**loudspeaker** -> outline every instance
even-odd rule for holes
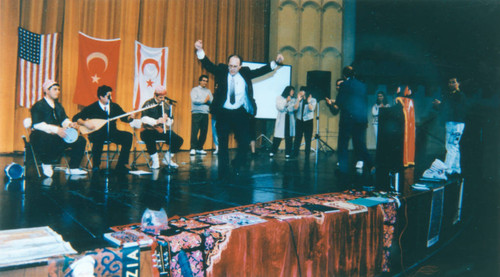
[[[403,168],[403,153],[405,120],[402,105],[398,103],[396,105],[386,108],[379,108],[378,127],[378,133],[376,155],[375,164],[376,162],[376,180],[377,188],[381,190],[390,190],[389,185],[391,181],[391,172],[402,172]]]
[[[307,71],[307,85],[308,89],[311,93],[318,101],[322,100],[326,97],[330,97],[331,79],[331,71]]]

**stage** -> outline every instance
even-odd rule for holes
[[[0,193],[0,230],[45,226],[49,226],[58,233],[80,253],[85,251],[112,246],[102,238],[104,233],[110,232],[110,227],[140,222],[145,208],[157,210],[164,207],[170,219],[220,210],[229,210],[244,206],[285,199],[294,199],[339,192],[346,194],[363,194],[363,187],[374,181],[368,174],[360,175],[352,172],[353,186],[340,186],[336,176],[336,155],[329,153],[320,153],[317,159],[314,153],[306,160],[301,152],[297,159],[285,160],[281,151],[272,159],[263,151],[249,159],[248,168],[229,182],[221,182],[216,179],[217,157],[210,152],[205,156],[190,156],[186,150],[177,154],[175,158],[180,167],[176,172],[170,173],[164,170],[150,175],[110,175],[94,174],[84,178],[67,177],[63,172],[55,172],[53,178],[38,178],[33,168],[28,168],[28,176],[25,181],[5,182],[5,187]],[[419,225],[428,220],[429,193],[414,191],[407,187],[398,198],[404,199],[401,207],[407,207],[397,211],[399,218],[415,218],[414,222],[402,220],[394,226],[396,235],[402,232],[403,236],[393,238],[392,262],[402,264],[415,272],[427,258],[445,249],[460,249],[462,253],[489,253],[493,250],[483,250],[484,245],[463,238],[465,234],[470,235],[470,230],[484,230],[478,218],[470,217],[474,212],[469,201],[473,200],[467,192],[474,184],[465,182],[465,195],[461,211],[459,223],[455,223],[461,181],[453,182],[445,196],[453,195],[450,206],[444,209],[444,213],[452,215],[442,224],[447,226],[437,244],[422,248],[422,241],[427,239],[427,230],[423,234]],[[380,274],[393,275],[402,272],[398,265],[390,272],[383,272],[381,261],[377,260],[377,270],[368,271],[369,275]],[[11,162],[22,163],[22,155],[0,156],[0,166],[4,167]],[[445,271],[465,265],[461,254],[461,263],[450,267],[451,256],[444,257],[441,262],[448,265]],[[465,262],[468,266],[495,260],[494,255],[480,261],[472,257]],[[496,236],[490,237],[494,230],[486,231],[486,241],[499,243]],[[472,266],[472,272],[491,272],[498,269],[494,266],[484,270]],[[424,169],[416,167],[412,171],[412,176],[419,177]],[[381,218],[383,213],[371,211],[370,218]],[[461,244],[454,244],[456,237]],[[398,245],[402,245],[402,255]],[[147,170],[146,166],[139,169]]]

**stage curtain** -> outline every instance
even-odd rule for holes
[[[2,96],[0,123],[4,130],[1,137],[0,152],[4,153],[23,150],[21,135],[25,134],[21,121],[29,115],[29,109],[18,107],[17,84],[17,27],[20,26],[34,32],[45,34],[55,32],[62,33],[58,77],[62,89],[61,102],[70,118],[82,108],[73,103],[73,94],[76,86],[78,63],[78,31],[96,38],[107,39],[121,38],[120,58],[117,85],[114,89],[117,93],[116,102],[129,112],[132,108],[134,73],[134,39],[150,47],[169,47],[167,87],[169,97],[179,101],[174,108],[174,131],[184,138],[185,142],[182,149],[189,149],[191,117],[189,93],[192,87],[196,86],[199,75],[204,73],[195,56],[194,46],[195,39],[202,39],[208,56],[216,63],[224,62],[229,54],[239,53],[245,61],[268,62],[269,0],[126,0],[52,0],[24,1],[0,0],[0,29],[2,33],[0,63],[1,80],[0,85]],[[205,144],[206,149],[212,147],[211,130]],[[131,130],[128,125],[121,123],[119,128]],[[214,85],[212,77],[208,87],[213,91]]]

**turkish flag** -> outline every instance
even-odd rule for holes
[[[158,48],[154,48],[146,46],[136,41],[135,44],[135,69],[134,90],[133,105],[135,109],[142,107],[143,103],[147,100],[153,97],[155,88],[160,85],[166,87],[167,73],[168,47]]]
[[[107,40],[94,38],[79,32],[79,57],[77,81],[73,102],[77,104],[87,106],[97,100],[97,88],[103,85],[113,88],[112,96],[114,99],[116,92],[115,90],[116,86],[118,69],[119,53],[121,40],[117,39]]]

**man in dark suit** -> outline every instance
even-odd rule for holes
[[[343,68],[343,73],[345,80],[339,85],[339,91],[335,100],[325,99],[332,113],[336,114],[340,111],[338,146],[337,152],[339,164],[339,171],[344,176],[348,174],[348,144],[351,137],[352,137],[355,155],[359,160],[363,161],[366,168],[372,167],[372,162],[366,147],[367,110],[367,92],[366,85],[354,77],[355,73],[353,67],[347,66]]]
[[[125,114],[123,110],[118,104],[111,102],[111,96],[112,88],[108,86],[104,85],[98,88],[97,92],[97,96],[99,100],[86,107],[79,113],[74,116],[73,120],[79,124],[85,126],[87,129],[92,130],[96,128],[88,119],[106,119],[111,118]],[[116,120],[114,120],[109,122],[109,140],[117,144],[121,145],[120,155],[115,170],[120,173],[128,173],[129,169],[127,166],[129,161],[129,156],[132,143],[132,133],[118,130],[116,126]],[[104,142],[108,140],[107,126],[105,125],[89,134],[89,140],[93,143],[92,147],[93,167],[94,172],[98,171],[101,163],[101,156]],[[132,120],[131,116],[125,117],[125,116],[120,119],[124,122],[131,122]]]
[[[232,163],[235,174],[239,176],[239,169],[245,164],[250,137],[250,121],[251,117],[255,116],[257,107],[253,96],[252,79],[263,75],[275,69],[284,59],[282,55],[278,54],[275,60],[262,67],[252,70],[250,68],[241,66],[242,60],[240,56],[231,54],[228,58],[228,64],[220,64],[216,65],[207,58],[203,49],[203,44],[201,40],[195,42],[198,58],[205,69],[214,74],[216,87],[213,100],[210,108],[210,112],[217,117],[217,132],[219,139],[218,168],[218,179],[226,178],[229,171],[228,144],[228,138],[231,131],[233,131],[238,145],[237,155]]]

